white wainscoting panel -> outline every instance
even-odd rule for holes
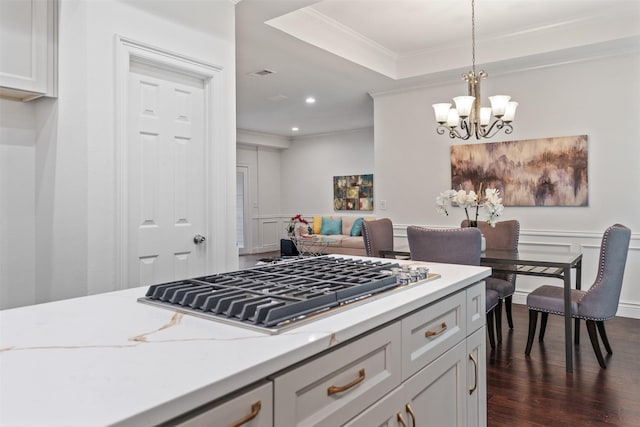
[[[258,218],[260,242],[259,247],[253,252],[265,252],[279,250],[280,248],[280,240],[282,237],[284,226],[280,217],[274,217],[270,218]]]

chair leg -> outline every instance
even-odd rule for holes
[[[544,338],[549,313],[543,312],[541,312],[542,316],[541,317],[541,326],[539,336],[539,342],[542,342]]]
[[[602,321],[595,321],[596,325],[600,334],[603,344],[608,354],[612,354],[612,350],[606,334],[604,322]]]
[[[505,303],[505,310],[507,318],[509,329],[513,329],[512,307],[512,296],[509,296],[504,299]]]
[[[494,310],[490,310],[486,315],[487,331],[490,345],[492,349],[495,349],[494,324]]]
[[[494,309],[494,316],[495,320],[496,330],[497,343],[500,344],[502,343],[502,327],[501,329],[502,323],[501,321],[502,317],[502,299],[499,299],[497,305]]]
[[[598,341],[596,329],[596,322],[591,320],[587,320],[586,323],[587,329],[591,342],[593,348],[596,355],[596,357],[601,368],[606,369],[606,366]]]
[[[530,353],[535,333],[537,321],[537,316],[538,312],[534,310],[529,310],[529,320],[528,335],[526,347],[525,351],[525,355],[530,355]]]
[[[579,345],[580,329],[580,320],[579,318],[575,318],[574,334],[574,342],[576,346]]]

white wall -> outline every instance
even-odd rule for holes
[[[282,212],[294,214],[300,213],[305,216],[337,213],[333,208],[333,176],[374,173],[374,209],[376,209],[375,202],[378,198],[377,193],[377,176],[374,172],[373,128],[365,128],[351,131],[332,133],[301,137],[296,137],[293,141],[290,148],[282,152],[282,179],[281,183],[282,201]],[[366,216],[374,216],[376,212],[366,211]],[[347,211],[340,211],[340,215]]]
[[[35,289],[33,299],[2,301],[2,308],[109,291],[120,287],[115,278],[115,142],[115,36],[119,35],[222,67],[221,117],[217,117],[221,138],[214,149],[220,165],[212,175],[226,191],[218,195],[214,215],[222,220],[215,239],[227,249],[220,252],[215,269],[232,268],[237,264],[235,241],[235,50],[234,3],[230,0],[211,1],[169,0],[157,2],[138,0],[61,0],[59,10],[59,98],[40,100],[27,105],[36,119],[32,129],[36,156],[28,160],[7,148],[4,131],[0,144],[3,154],[11,154],[7,160],[26,175],[35,167],[35,185],[26,180],[25,190],[35,201],[35,219],[30,225],[12,221],[11,228],[17,233],[24,231],[35,248],[26,251],[35,253],[35,277],[26,287]],[[18,276],[2,274],[1,295],[11,295]],[[19,199],[2,185],[0,189],[2,199]],[[12,249],[7,242],[1,241],[0,254]]]
[[[12,302],[16,305],[30,304],[35,298],[35,157],[36,119],[34,109],[27,104],[0,99],[0,284],[12,284],[0,287],[0,308],[7,307]]]
[[[492,75],[483,82],[483,94],[507,93],[520,103],[514,126],[514,133],[508,137],[497,137],[488,142],[586,134],[588,138],[589,160],[589,207],[507,207],[503,219],[518,219],[521,224],[521,248],[536,248],[540,250],[580,251],[584,253],[583,283],[588,287],[594,280],[601,234],[612,223],[622,223],[630,227],[633,233],[621,299],[619,314],[640,318],[640,288],[634,285],[640,281],[640,198],[635,196],[637,186],[640,181],[640,129],[637,124],[640,113],[640,81],[640,54],[635,53],[498,76]],[[388,214],[393,220],[398,236],[403,237],[407,225],[456,226],[463,218],[463,212],[454,210],[450,217],[440,216],[435,210],[435,197],[450,186],[450,138],[436,134],[431,104],[446,101],[466,91],[466,84],[461,81],[412,91],[376,96],[374,102],[376,200],[387,200]],[[540,284],[540,280],[520,276],[516,301],[523,302],[525,294]]]

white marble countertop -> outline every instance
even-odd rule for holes
[[[144,296],[148,286],[8,310],[0,311],[0,426],[55,426],[152,425],[167,420],[273,374],[302,360],[477,282],[490,274],[490,268],[441,264],[423,263],[442,276],[438,279],[410,286],[274,335],[267,334],[138,303],[136,298]]]

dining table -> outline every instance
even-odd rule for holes
[[[481,265],[487,265],[492,267],[493,271],[512,273],[522,275],[555,278],[563,280],[564,292],[565,353],[565,364],[567,373],[573,373],[573,363],[571,299],[570,295],[572,286],[571,270],[575,268],[575,289],[581,289],[582,264],[582,252],[557,252],[497,250],[484,250],[481,255]],[[575,319],[575,343],[579,344],[579,319]]]
[[[570,296],[572,285],[571,271],[575,268],[575,289],[581,289],[582,264],[582,252],[560,252],[517,250],[502,250],[488,249],[481,252],[481,265],[492,267],[492,271],[534,276],[562,279],[564,288],[564,314],[565,336],[565,364],[567,373],[573,373],[573,362],[571,300]],[[388,251],[388,255],[382,252],[381,256],[385,257],[389,255],[395,256],[402,255],[411,256],[409,251]],[[579,344],[579,320],[575,319],[575,343]]]

